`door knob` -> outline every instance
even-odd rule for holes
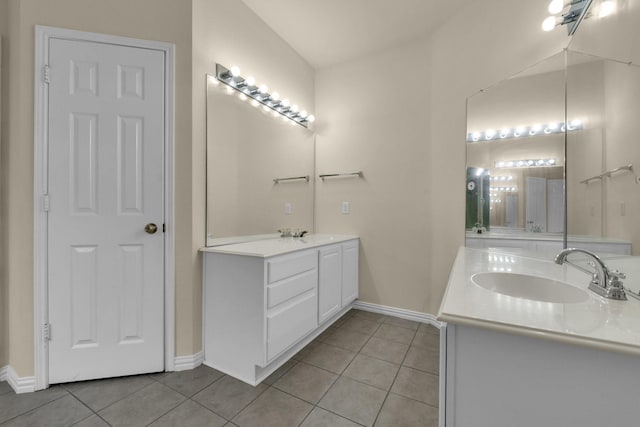
[[[158,228],[155,223],[150,223],[145,226],[144,231],[149,234],[153,234],[157,232]]]

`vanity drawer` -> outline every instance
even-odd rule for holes
[[[268,277],[268,283],[272,283],[304,272],[313,269],[317,268],[317,251],[311,250],[275,258],[267,261]]]
[[[310,292],[287,308],[272,314],[267,315],[267,363],[276,356],[317,327],[317,297],[315,292]]]
[[[267,286],[267,308],[270,309],[288,300],[313,289],[315,289],[317,282],[317,269],[313,268],[300,274],[290,277],[274,283]]]

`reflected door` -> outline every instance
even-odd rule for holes
[[[526,179],[526,229],[530,231],[539,232],[547,232],[547,215],[546,178],[528,177]]]
[[[164,101],[164,53],[152,50],[89,42],[51,39],[49,63],[51,74],[49,89],[49,183],[50,209],[48,215],[48,285],[51,338],[49,345],[49,382],[54,383],[162,371],[164,366],[164,263],[163,259]],[[154,223],[158,230],[144,226]]]
[[[565,209],[564,196],[564,180],[560,179],[551,179],[547,181],[547,213],[548,225],[547,232],[564,232],[564,213]]]
[[[505,197],[505,226],[507,227],[514,228],[518,227],[518,217],[519,213],[518,200],[518,196],[514,194],[507,194]]]

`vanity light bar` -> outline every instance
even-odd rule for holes
[[[526,159],[522,160],[513,160],[501,161],[495,162],[495,168],[524,168],[547,167],[558,166],[556,159]]]
[[[502,181],[500,182],[509,181],[513,181],[514,177],[512,176],[491,176],[490,180],[493,181]]]
[[[540,135],[556,134],[565,132],[565,128],[568,131],[575,131],[583,129],[583,125],[582,121],[578,119],[574,119],[566,124],[562,122],[556,122],[545,124],[536,124],[529,126],[522,126],[514,128],[505,128],[500,130],[490,129],[480,132],[471,132],[467,134],[467,142],[479,142],[497,140],[526,137]]]
[[[517,187],[513,186],[511,187],[490,187],[490,191],[493,192],[517,192]]]
[[[240,76],[240,70],[236,67],[226,68],[220,64],[216,64],[216,78],[230,88],[239,92],[246,99],[252,99],[251,103],[257,106],[261,104],[268,111],[270,109],[288,119],[304,127],[315,121],[315,117],[300,109],[297,105],[293,104],[287,99],[282,99],[280,95],[275,91],[270,93],[268,87],[264,84],[258,85],[253,77],[245,77]]]

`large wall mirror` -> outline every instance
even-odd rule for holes
[[[567,135],[567,199],[568,235],[594,236],[605,241],[629,242],[632,255],[640,255],[640,182],[637,175],[640,170],[640,145],[637,139],[637,123],[640,116],[640,66],[573,52],[568,52],[567,81],[567,114],[583,118],[585,125],[581,132]]]
[[[565,56],[563,52],[513,77],[473,95],[468,99],[467,136],[466,224],[468,245],[474,246],[478,237],[498,236],[502,239],[499,245],[517,245],[507,242],[506,238],[518,240],[533,236],[561,244],[565,229],[564,170],[565,144]],[[578,130],[581,126],[580,121],[569,121],[569,128]]]
[[[271,110],[265,111],[262,106],[252,104],[250,100],[218,82],[214,75],[207,78],[207,246],[277,235],[277,230],[284,228],[298,228],[313,232],[314,224],[314,134],[306,128],[280,116],[275,117]]]
[[[640,37],[637,21],[640,16],[640,8],[618,1],[617,15],[601,16],[597,13],[598,2],[594,2],[596,9],[588,14],[566,50],[514,76],[468,98],[467,131],[467,247],[504,247],[526,249],[559,249],[563,245],[584,247],[601,253],[640,255],[640,159],[640,145],[636,140],[637,117],[640,113],[640,51],[636,42]]]

